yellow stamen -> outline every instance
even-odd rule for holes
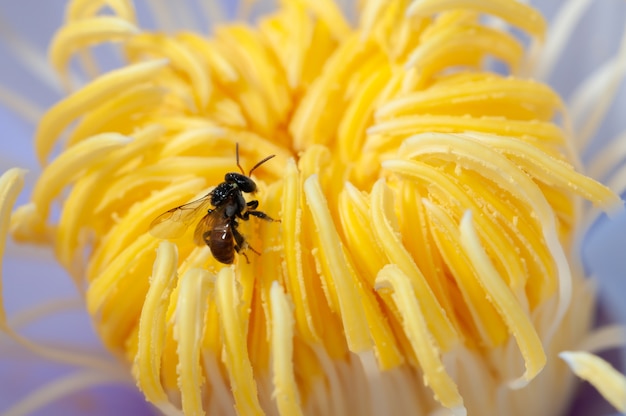
[[[420,300],[422,313],[429,317],[427,324],[435,339],[444,351],[449,349],[458,341],[458,337],[445,312],[439,305],[422,273],[416,266],[413,260],[398,238],[396,220],[392,207],[393,203],[389,188],[382,181],[378,181],[372,190],[371,199],[371,220],[377,240],[387,256],[390,263],[397,265],[410,280],[413,289]]]
[[[533,9],[527,7],[523,4],[517,1],[497,0],[419,0],[414,0],[409,7],[407,11],[408,15],[428,15],[452,9],[467,9],[490,14],[497,16],[535,36],[541,38],[546,30],[546,23],[540,13]]]
[[[554,122],[557,117],[568,121],[567,107],[549,87],[516,74],[525,53],[525,43],[505,25],[515,25],[535,40],[543,38],[545,20],[531,7],[513,0],[367,1],[360,5],[352,27],[335,1],[286,0],[255,24],[238,23],[214,25],[210,38],[196,33],[160,33],[141,30],[128,1],[94,2],[75,0],[68,6],[67,23],[52,43],[51,57],[62,77],[75,54],[84,59],[86,73],[98,67],[88,53],[102,40],[117,43],[127,65],[98,77],[54,106],[41,120],[35,140],[38,158],[45,167],[29,204],[15,210],[10,230],[17,239],[50,244],[86,299],[86,307],[105,346],[130,365],[139,389],[165,414],[339,414],[380,409],[387,403],[396,413],[525,414],[516,405],[532,394],[546,395],[545,384],[560,384],[565,366],[551,365],[560,349],[576,344],[590,327],[593,293],[569,255],[579,226],[578,199],[586,199],[607,212],[622,203],[609,189],[578,172],[568,130]],[[208,247],[193,244],[196,224],[199,233],[233,252],[233,265],[220,264]],[[253,171],[254,194],[224,174],[246,172],[269,155],[276,155]],[[495,75],[484,63],[494,58],[508,66],[510,75]],[[569,392],[562,387],[553,406],[537,401],[537,412],[562,406]],[[217,189],[222,193],[215,200],[187,205]],[[62,204],[60,216],[49,215],[57,198]],[[151,225],[164,212],[174,213],[168,220]],[[491,26],[484,13],[504,20]],[[259,210],[277,221],[264,222]],[[156,11],[166,20],[164,6]]]
[[[181,393],[182,409],[184,414],[204,414],[202,407],[202,389],[204,381],[200,359],[201,352],[200,347],[205,325],[205,316],[212,287],[211,277],[207,271],[195,268],[185,273],[180,282],[181,288],[178,293],[176,316],[176,321],[174,325],[174,337],[178,343],[177,354],[179,363],[177,370],[179,375],[178,384]]]
[[[376,289],[380,291],[387,289],[393,290],[393,297],[402,315],[404,327],[413,349],[424,371],[425,384],[431,387],[435,393],[435,398],[443,405],[452,411],[454,415],[466,415],[466,410],[463,405],[463,401],[454,382],[443,368],[438,347],[427,326],[423,310],[420,306],[418,293],[414,288],[410,279],[398,266],[390,265],[380,270],[376,283]]]
[[[546,363],[546,358],[539,338],[528,316],[520,307],[515,297],[500,277],[481,245],[480,241],[471,222],[471,214],[466,213],[461,221],[460,228],[460,242],[476,270],[476,274],[483,289],[486,293],[486,298],[492,302],[507,325],[508,329],[515,337],[526,364],[526,371],[521,378],[510,383],[512,388],[520,388],[524,386],[538,374]]]
[[[57,104],[46,113],[40,122],[38,133],[35,139],[35,145],[39,162],[44,165],[58,137],[71,121],[84,114],[86,109],[105,101],[130,88],[139,85],[155,73],[161,70],[168,62],[164,60],[146,62],[111,72],[90,85]]]
[[[287,297],[278,283],[272,284],[271,293],[272,317],[272,356],[274,364],[274,382],[275,388],[274,395],[276,398],[279,411],[281,414],[298,416],[302,414],[302,408],[294,374],[293,359],[293,331],[294,323],[292,313],[292,308]]]
[[[215,297],[223,334],[225,354],[225,360],[231,381],[231,385],[237,410],[240,414],[253,415],[261,415],[263,412],[258,401],[256,383],[253,376],[253,371],[246,348],[245,335],[245,321],[242,320],[241,305],[239,298],[238,284],[232,267],[225,267],[219,272],[215,285]]]
[[[565,351],[559,354],[576,374],[584,380],[589,381],[619,412],[626,413],[626,377],[621,374],[602,358],[586,352],[577,352]]]
[[[357,281],[353,271],[346,262],[345,255],[334,226],[323,195],[316,177],[311,175],[304,183],[304,192],[315,223],[320,241],[321,256],[323,260],[323,276],[325,277],[327,290],[330,294],[331,306],[342,316],[346,338],[351,351],[356,352],[363,351],[371,346],[362,304],[358,295]]]
[[[10,213],[14,205],[18,195],[22,188],[24,183],[24,176],[27,172],[22,169],[14,168],[4,173],[0,177],[0,326],[3,331],[10,331],[4,306],[2,287],[2,258],[3,260],[6,244],[6,236],[8,235],[9,227]]]
[[[139,29],[132,24],[125,20],[117,17],[95,17],[97,18],[84,19],[65,26],[56,35],[53,42],[50,47],[50,53],[52,64],[56,70],[66,78],[68,62],[73,53],[77,50],[86,48],[90,45],[100,43],[106,40],[122,40],[127,39],[139,33]]]
[[[116,15],[125,20],[131,21],[135,21],[135,11],[132,3],[126,0],[108,0],[105,2],[95,2],[91,0],[74,0],[68,4],[66,11],[66,18],[70,21],[87,18],[97,14],[96,13],[106,6],[113,10]]]
[[[168,298],[175,283],[177,260],[176,246],[170,243],[164,242],[159,245],[149,288],[139,322],[138,349],[133,368],[133,372],[139,386],[148,400],[167,413],[172,413],[176,410],[169,402],[160,380],[162,355],[164,343],[165,313]]]

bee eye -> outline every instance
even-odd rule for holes
[[[249,193],[256,191],[256,184],[253,180],[248,177],[242,176],[240,179],[237,183],[242,192]]]
[[[239,174],[230,172],[232,173],[227,173],[224,178],[226,183],[235,183],[239,184],[239,180],[238,177],[242,175]]]

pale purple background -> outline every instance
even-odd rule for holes
[[[613,54],[626,21],[626,2],[618,0],[602,0],[583,18],[583,27],[577,30],[562,62],[558,65],[550,82],[565,98],[569,97],[574,88],[597,64]],[[60,267],[56,266],[50,254],[39,250],[36,257],[26,248],[16,246],[9,241],[3,274],[3,291],[8,315],[47,299],[76,298],[76,291]],[[626,322],[626,277],[626,214],[612,221],[601,221],[592,231],[584,247],[583,257],[586,267],[600,279],[604,319]],[[69,374],[74,370],[42,361],[29,354],[26,359],[19,357],[19,349],[2,339],[0,347],[0,412],[32,389],[61,374]],[[141,396],[131,387],[112,386],[88,390],[59,401],[36,414],[41,415],[125,415],[154,414]],[[20,1],[0,0],[0,26],[8,23],[44,52],[51,35],[61,22],[64,0],[24,0]],[[31,188],[38,171],[31,143],[34,128],[0,106],[0,171],[16,166],[25,167],[32,171],[27,178],[27,187]],[[67,340],[89,348],[100,348],[85,312],[75,311],[71,313],[62,314],[27,328],[26,335],[36,338]],[[41,83],[36,77],[13,62],[4,43],[0,40],[0,83],[9,86],[34,100],[44,108],[54,103],[59,95]],[[575,415],[596,416],[609,415],[615,412],[590,388],[585,388],[573,406]],[[598,137],[611,137],[625,129],[626,89],[622,84],[619,100],[612,108],[607,122],[603,124]],[[560,1],[536,1],[549,18],[553,15]],[[152,26],[152,19],[139,3],[139,15],[145,25]],[[28,190],[20,196],[20,203],[27,200]]]

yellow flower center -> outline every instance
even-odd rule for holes
[[[506,30],[484,25],[484,14],[494,15],[539,41],[546,27],[542,17],[531,7],[509,0],[427,0],[363,3],[352,27],[332,1],[282,1],[280,9],[252,24],[217,25],[210,38],[187,32],[164,34],[139,30],[129,3],[107,2],[114,14],[100,15],[100,5],[77,0],[70,3],[66,23],[51,43],[51,60],[68,85],[67,65],[77,52],[91,66],[88,48],[105,40],[120,43],[126,64],[98,77],[54,106],[41,120],[36,137],[37,155],[45,168],[28,205],[17,210],[12,223],[16,239],[52,243],[57,256],[86,294],[87,308],[105,345],[128,363],[144,396],[168,415],[230,412],[233,401],[239,414],[343,413],[340,401],[325,403],[320,391],[344,389],[351,374],[389,374],[436,399],[406,406],[426,413],[442,405],[457,414],[497,409],[497,404],[472,399],[471,370],[478,370],[485,389],[525,387],[546,366],[546,352],[570,311],[572,297],[589,298],[581,278],[570,270],[568,254],[577,222],[576,201],[579,196],[607,209],[620,203],[616,194],[574,170],[568,132],[552,121],[566,111],[558,96],[543,84],[516,75],[524,57],[523,42]],[[281,223],[238,219],[246,243],[262,255],[247,251],[248,262],[238,254],[232,267],[217,262],[207,247],[194,245],[194,227],[206,212],[199,212],[182,237],[163,243],[148,233],[150,223],[164,212],[204,196],[224,180],[225,172],[237,172],[234,144],[238,143],[245,171],[267,155],[277,155],[253,173],[258,207]],[[485,68],[488,58],[504,62],[512,75],[500,75]],[[59,220],[48,220],[52,203],[63,195]],[[65,132],[64,148],[51,160]]]

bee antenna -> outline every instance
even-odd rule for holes
[[[248,175],[249,176],[251,176],[252,172],[256,169],[261,165],[271,159],[275,157],[275,155],[270,155],[259,162],[251,169]]]
[[[245,175],[245,172],[240,164],[239,159],[239,146],[237,141],[236,146],[236,162],[238,167],[243,175]]]

